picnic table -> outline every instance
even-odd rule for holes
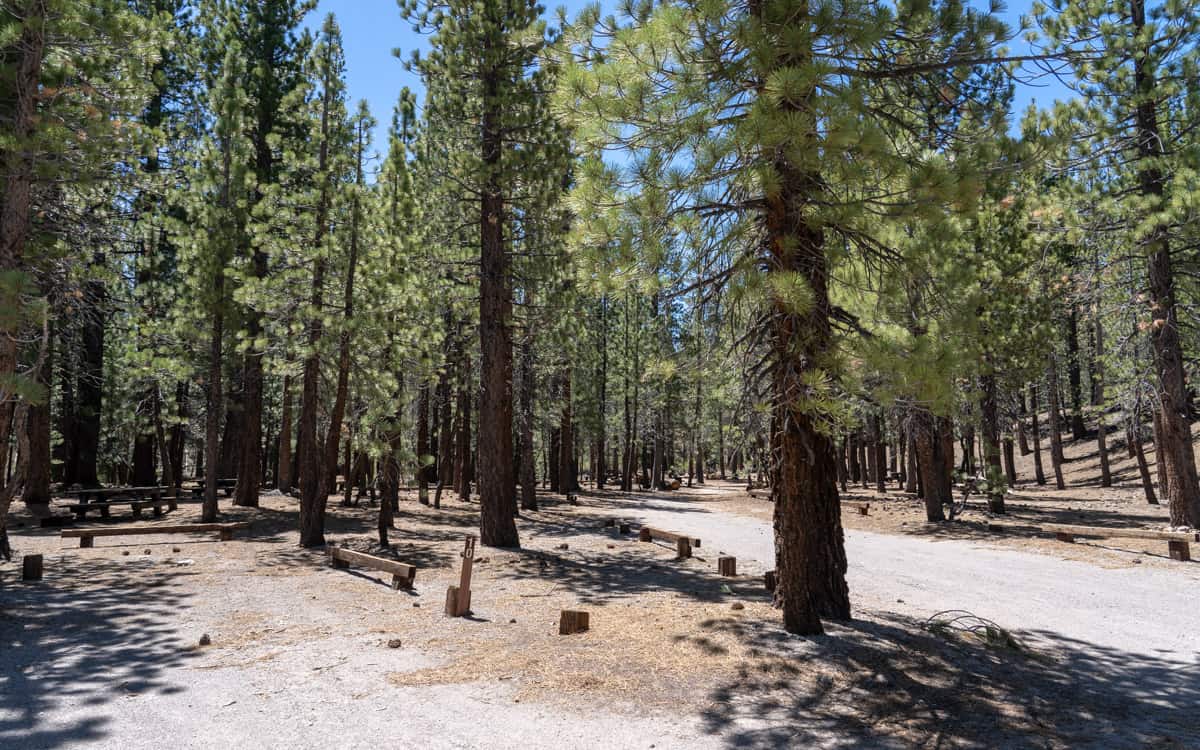
[[[163,494],[169,488],[155,485],[157,486],[128,486],[84,488],[69,491],[67,494],[75,496],[80,504],[91,502],[101,502],[115,498],[132,496],[145,497],[150,497],[156,500],[161,499]]]
[[[237,478],[224,478],[215,480],[218,489],[223,491],[226,496],[231,496],[237,483]],[[191,489],[192,493],[195,498],[201,498],[204,494],[206,483],[206,479],[196,479],[196,486]]]
[[[77,489],[67,492],[76,498],[77,502],[69,504],[66,507],[82,521],[90,511],[99,511],[103,518],[110,518],[110,507],[116,506],[129,505],[134,518],[140,518],[142,509],[147,508],[152,510],[155,516],[160,516],[164,507],[174,511],[177,507],[174,493],[163,495],[169,488],[161,486],[143,486],[139,487],[106,487]]]

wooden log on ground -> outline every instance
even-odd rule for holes
[[[568,635],[589,630],[589,613],[585,611],[571,610],[562,610],[560,616],[560,626],[559,635]]]
[[[730,556],[720,556],[718,559],[718,571],[721,576],[728,577],[737,577],[736,562],[736,557]]]
[[[190,533],[217,532],[222,542],[232,539],[233,531],[251,528],[251,522],[245,522],[183,524],[179,525],[135,526],[117,528],[64,529],[61,533],[61,539],[80,538],[80,548],[94,547],[94,537]]]
[[[412,588],[417,570],[415,566],[387,558],[380,557],[344,548],[330,546],[327,552],[331,566],[340,569],[346,569],[353,565],[380,571],[392,575],[392,586],[394,590]]]
[[[43,555],[40,554],[24,555],[22,562],[22,581],[34,581],[41,580],[43,576]]]
[[[1187,532],[1159,531],[1150,529],[1102,527],[1046,523],[992,522],[986,524],[989,531],[1011,531],[1032,529],[1044,533],[1053,533],[1056,539],[1063,542],[1074,542],[1077,536],[1120,539],[1126,538],[1167,541],[1170,559],[1190,561],[1190,543],[1200,541],[1200,532],[1191,531]]]
[[[639,533],[639,540],[647,542],[652,541],[657,539],[669,542],[676,542],[682,538],[688,540],[690,546],[698,548],[702,546],[699,538],[688,537],[674,532],[667,531],[653,527],[643,526]]]

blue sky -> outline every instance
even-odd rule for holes
[[[353,102],[365,98],[380,125],[376,139],[376,149],[383,149],[382,138],[401,87],[407,86],[416,92],[420,103],[422,88],[418,78],[406,70],[402,62],[391,53],[398,47],[406,60],[414,49],[427,49],[427,38],[414,32],[409,24],[402,19],[396,0],[320,0],[317,10],[309,17],[310,25],[317,27],[325,15],[331,12],[335,14],[343,31],[345,46],[349,92]],[[1014,105],[1018,115],[1033,101],[1046,108],[1057,98],[1065,98],[1068,94],[1061,84],[1051,81],[1044,81],[1034,86],[1024,85],[1019,87]],[[1033,0],[1015,0],[1002,15],[1012,28],[1017,28],[1020,15],[1028,12]],[[586,0],[571,0],[567,2],[543,1],[550,8],[565,6],[572,15],[585,5]],[[1024,52],[1022,42],[1014,42],[1014,53]]]

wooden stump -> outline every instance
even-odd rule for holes
[[[606,519],[604,523],[604,528],[610,528],[616,526],[616,521],[613,519]]]
[[[476,536],[468,535],[464,541],[464,549],[462,553],[462,566],[460,576],[460,582],[458,586],[450,586],[447,591],[445,612],[446,616],[455,617],[464,616],[470,613],[471,592],[470,587],[476,543]]]
[[[1168,541],[1169,551],[1169,555],[1171,559],[1179,561],[1191,561],[1189,542],[1183,541]]]
[[[737,577],[736,566],[736,558],[731,556],[722,556],[718,558],[718,571],[721,576],[728,577]]]
[[[589,630],[589,613],[585,611],[567,610],[562,610],[560,616],[560,624],[559,635],[568,635]]]
[[[223,529],[219,531],[219,541],[231,541],[233,537],[233,531],[228,529]]]
[[[777,583],[777,575],[775,570],[773,570],[764,572],[764,585],[767,591],[772,592],[776,589]]]
[[[470,613],[470,609],[471,593],[469,589],[464,592],[460,590],[460,586],[450,585],[447,590],[445,608],[445,615],[449,617],[457,617],[464,616]]]
[[[630,524],[622,523],[618,525],[618,530],[620,534],[626,535],[630,533],[631,529]]]
[[[331,545],[327,550],[328,559],[331,567],[338,569],[348,569],[350,565],[349,561],[342,560],[335,557],[335,552],[336,546]],[[222,539],[225,539],[224,532],[222,532]]]
[[[644,542],[652,542],[652,536],[650,530],[646,527],[642,527],[639,532],[639,541]]]
[[[22,581],[32,581],[41,580],[43,576],[43,555],[38,554],[28,555],[23,557],[22,576]]]
[[[1056,540],[1063,542],[1072,543],[1075,541],[1075,536],[1071,534],[1059,532],[1056,532],[1055,535]]]
[[[677,540],[677,554],[679,558],[690,558],[692,554],[692,549],[691,540],[682,537]]]
[[[867,516],[869,509],[869,505],[863,504],[858,507],[859,514],[863,516]]]
[[[566,498],[568,504],[572,505],[576,505],[578,504],[576,495],[572,493],[567,493]]]
[[[90,536],[80,536],[80,548],[90,548],[94,547],[94,537]]]

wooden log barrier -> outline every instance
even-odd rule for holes
[[[24,555],[22,562],[22,581],[34,581],[41,580],[43,576],[43,555],[40,554]]]
[[[737,577],[736,562],[736,557],[730,556],[722,556],[718,558],[718,571],[721,576],[728,577]]]
[[[1191,531],[1186,532],[1159,531],[1151,529],[1101,527],[1046,523],[1042,524],[1030,523],[988,522],[987,530],[1000,532],[1032,529],[1044,533],[1052,533],[1058,541],[1072,543],[1077,537],[1126,538],[1167,541],[1169,558],[1180,561],[1190,561],[1190,542],[1200,542],[1200,532]]]
[[[352,565],[368,568],[393,575],[391,585],[394,590],[404,589],[411,590],[415,579],[417,568],[412,565],[387,558],[380,557],[340,547],[330,546],[327,551],[330,564],[333,568],[348,569]]]
[[[247,522],[182,524],[178,525],[157,525],[133,526],[118,528],[65,529],[61,532],[61,538],[80,538],[80,548],[93,548],[95,537],[189,533],[217,532],[221,541],[230,541],[235,530],[250,529],[251,523]]]
[[[673,532],[662,530],[654,527],[642,526],[639,532],[639,541],[648,542],[656,540],[661,540],[669,542],[676,542],[680,539],[686,539],[691,547],[701,548],[701,540],[698,538],[690,537]]]
[[[568,635],[589,630],[589,613],[585,611],[573,610],[562,610],[560,616],[560,624],[559,635]]]

